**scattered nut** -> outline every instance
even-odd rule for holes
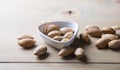
[[[85,30],[87,31],[85,32],[91,36],[96,37],[101,37],[102,32],[100,31],[99,27],[95,26],[89,25],[87,26],[86,26]]]
[[[31,39],[35,39],[31,36],[29,35],[21,35],[23,36],[19,36],[17,39],[19,40],[27,38]]]
[[[61,49],[58,54],[60,56],[64,57],[69,55],[73,53],[74,51],[74,49],[70,47],[66,47],[66,48]]]
[[[100,27],[93,25],[87,25],[85,28],[85,30],[88,30],[90,28],[100,29],[98,28]]]
[[[23,35],[17,38],[18,42],[17,40],[19,46],[24,47],[22,48],[26,48],[33,47],[35,43],[35,41],[33,37],[29,35]]]
[[[85,31],[86,29],[86,33],[82,33],[79,35],[80,39],[81,39],[86,42],[89,42],[90,40],[88,34],[91,36],[96,37],[101,37],[101,34],[102,36],[103,37],[99,39],[95,42],[95,46],[99,49],[102,49],[108,46],[108,47],[113,49],[120,48],[120,26],[118,25],[113,26],[109,27],[104,27],[102,30],[102,32],[99,28],[99,27],[92,25],[88,25],[87,27],[86,25]],[[53,24],[47,24],[41,29],[44,34],[48,35],[48,37],[50,37],[55,40],[57,40],[61,42],[66,42],[70,40],[70,37],[71,39],[74,33],[74,30],[68,27],[63,27],[59,29],[59,27],[57,25]],[[84,49],[83,49],[79,47],[75,50],[74,48],[69,47],[65,47],[59,51],[58,55],[64,57],[72,54],[73,52],[74,54],[77,58],[82,58],[84,55]],[[32,36],[28,35],[25,35],[21,36],[17,38],[18,42],[19,45],[24,48],[28,48],[34,46],[35,42],[34,38]],[[47,51],[47,46],[40,46],[36,48],[33,53],[34,53],[34,55],[40,56],[46,53]],[[103,36],[102,34],[103,33]]]
[[[18,40],[18,44],[22,47],[24,48],[28,48],[34,46],[35,42],[35,40],[33,39],[26,38],[24,39]]]
[[[60,41],[62,42],[66,42],[70,40],[68,38],[64,38]]]
[[[59,27],[58,26],[54,24],[49,24],[51,25],[48,25],[47,29],[47,33],[52,32],[50,31],[57,30],[55,31],[59,30]]]
[[[34,55],[40,56],[46,53],[47,49],[47,46],[40,46],[36,48],[33,53],[34,53]]]
[[[66,34],[68,32],[74,32],[74,30],[68,27],[62,27],[61,29],[60,27],[60,31],[62,34]]]
[[[68,32],[62,37],[64,38],[68,38],[68,39],[72,38],[73,34],[73,32]]]
[[[61,41],[63,38],[63,36],[54,36],[53,39],[56,40]]]
[[[105,38],[101,38],[99,39],[95,42],[95,46],[99,49],[103,49],[103,48],[107,47],[108,43],[112,40]]]
[[[60,33],[62,32],[58,31],[54,30],[56,31],[52,31],[48,33],[48,37],[54,38],[52,37],[56,36],[60,36],[62,34]]]
[[[120,36],[120,30],[116,30],[116,34]]]
[[[120,39],[116,40],[114,40],[109,42],[108,44],[109,46],[107,47],[115,49],[117,48],[120,48]]]
[[[85,42],[89,42],[90,40],[88,35],[86,34],[88,33],[81,33],[79,36],[81,40]]]
[[[113,30],[114,29],[108,26],[106,28],[105,26],[102,30],[102,33],[107,34],[115,34],[115,31]]]
[[[111,26],[115,31],[118,30],[120,30],[120,25],[115,25]]]
[[[102,38],[108,38],[106,39],[114,40],[119,39],[119,36],[118,36],[114,34],[106,34],[102,35]]]
[[[84,55],[84,49],[83,49],[79,47],[75,50],[75,52],[74,53],[77,58],[82,58]]]

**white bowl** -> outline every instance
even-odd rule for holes
[[[56,21],[54,22],[48,22],[44,24],[39,25],[38,27],[38,31],[42,38],[49,44],[54,47],[58,49],[60,49],[64,47],[69,47],[72,43],[76,37],[78,32],[78,26],[75,22],[61,21]],[[73,36],[69,41],[65,42],[61,42],[53,39],[44,34],[42,31],[43,26],[47,24],[51,24],[50,23],[54,24],[60,27],[60,28],[63,27],[69,27],[73,29],[74,31],[74,35]]]

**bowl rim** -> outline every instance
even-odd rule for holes
[[[42,23],[38,25],[37,30],[40,34],[52,41],[56,43],[64,44],[70,42],[73,38],[76,34],[77,36],[77,34],[79,30],[78,24],[76,22],[70,21],[47,21],[49,22]],[[73,23],[71,24],[75,25],[76,29],[76,31],[74,31],[74,36],[73,34],[72,38],[70,38],[70,40],[66,42],[61,42],[53,39],[49,37],[40,31],[39,27],[44,24],[53,23],[57,23],[57,22],[61,22],[65,23],[63,22],[68,23]]]

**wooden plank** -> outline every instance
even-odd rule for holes
[[[39,22],[47,21],[66,20],[70,21],[74,21],[78,23],[80,29],[79,30],[79,35],[82,31],[83,32],[85,26],[91,24],[100,26],[101,28],[105,26],[118,25],[120,24],[120,5],[112,2],[111,0],[105,0],[109,2],[104,2],[104,0],[98,0],[98,2],[94,0],[90,1],[84,0],[86,1],[81,0],[80,2],[79,0],[73,1],[71,0],[68,4],[67,0],[63,1],[59,1],[53,0],[49,3],[47,1],[49,0],[40,0],[32,1],[34,0],[29,0],[23,1],[25,0],[20,0],[16,1],[16,0],[7,1],[1,0],[0,5],[1,12],[0,10],[0,33],[1,31],[0,40],[0,47],[1,45],[0,52],[0,62],[82,62],[74,57],[72,58],[67,59],[69,58],[64,59],[57,55],[58,51],[55,49],[51,47],[50,46],[48,50],[49,54],[48,57],[47,57],[43,59],[39,59],[32,54],[34,53],[32,53],[35,48],[31,49],[24,49],[20,48],[17,44],[16,37],[22,34],[30,34],[35,37],[35,38],[37,41],[37,46],[40,45],[45,44],[45,43],[41,37],[39,35],[36,29],[36,27],[41,23]],[[92,42],[91,45],[87,45],[84,47],[85,49],[86,58],[87,62],[107,62],[120,63],[120,57],[119,53],[120,51],[113,51],[109,49],[103,50],[99,50],[94,46],[94,42],[97,40],[95,38],[91,38]],[[62,12],[66,12],[66,10],[72,10],[74,13],[71,15],[65,14]],[[99,1],[103,1],[103,3],[99,3]]]
[[[59,70],[63,69],[67,70],[65,69],[70,70],[107,70],[105,69],[114,70],[119,70],[120,68],[120,64],[81,64],[77,63],[79,64],[73,64],[75,63],[71,64],[64,63],[58,64],[60,63],[56,63],[50,64],[52,63],[48,64],[50,63],[37,63],[39,64],[29,63],[30,64],[26,63],[3,63],[5,64],[0,64],[0,69],[7,70],[19,69],[20,70],[51,70],[49,69],[54,70]]]

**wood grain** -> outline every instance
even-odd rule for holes
[[[108,69],[111,70],[116,69],[114,70],[119,70],[120,62],[120,50],[116,51],[109,49],[102,50],[98,50],[94,45],[94,42],[98,39],[96,38],[92,38],[91,36],[91,44],[87,45],[84,45],[85,53],[85,59],[79,60],[75,58],[75,56],[65,58],[61,58],[58,54],[58,50],[50,46],[48,48],[48,54],[42,58],[37,58],[37,57],[33,55],[33,51],[37,46],[41,45],[46,44],[42,38],[39,35],[36,28],[40,24],[44,22],[51,21],[73,21],[79,24],[79,31],[78,35],[83,32],[84,32],[84,27],[87,25],[96,25],[100,27],[101,28],[105,26],[120,25],[120,4],[115,0],[58,0],[50,0],[52,1],[46,0],[0,0],[0,49],[0,69],[7,70],[16,68],[33,70],[35,68],[36,70],[40,68],[43,69],[49,69],[49,68],[53,69],[57,69],[58,67],[61,69],[65,68],[68,69],[84,69],[88,70],[89,69],[94,70],[98,69],[99,70],[104,70]],[[19,46],[18,46],[16,37],[23,34],[29,34],[35,37],[36,43],[36,47],[29,49],[24,49]],[[71,15],[68,11],[72,11]],[[72,63],[70,64],[64,64],[66,63]],[[88,63],[87,65],[83,63]],[[47,66],[48,68],[45,67]]]
[[[52,63],[54,64],[50,63],[51,64],[47,63],[39,64],[40,63],[33,64],[35,63],[20,63],[16,64],[12,63],[8,64],[4,63],[6,64],[0,64],[0,69],[7,70],[17,69],[24,70],[41,70],[39,69],[44,70],[50,70],[50,69],[54,70],[58,69],[57,70],[65,69],[66,70],[66,69],[71,70],[107,70],[105,69],[114,70],[119,70],[120,68],[120,64],[78,64],[70,63],[72,64],[62,63],[63,64],[59,63],[54,63],[56,64]]]

